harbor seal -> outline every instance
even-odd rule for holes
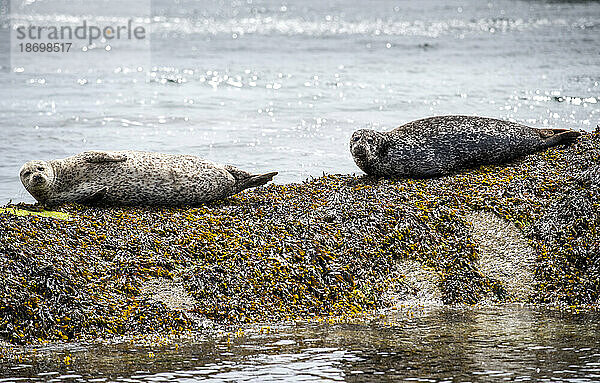
[[[516,123],[490,118],[470,116],[451,115],[426,118],[408,123],[388,132],[383,133],[365,129],[354,132],[350,142],[350,150],[355,161],[359,168],[369,175],[426,178],[444,175],[486,164],[498,164],[507,162],[528,154],[561,144],[569,144],[579,136],[579,132],[566,129],[537,129]]]
[[[48,161],[30,161],[23,165],[20,171],[20,179],[27,191],[40,203],[47,206],[54,206],[73,202],[85,204],[104,205],[175,206],[194,205],[225,198],[246,189],[263,185],[272,179],[278,172],[254,175],[230,165],[221,165],[190,155],[176,155],[137,151],[87,151],[68,158]]]

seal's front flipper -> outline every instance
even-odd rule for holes
[[[246,189],[260,186],[264,185],[273,179],[274,176],[278,174],[278,172],[272,172],[267,174],[257,175],[253,175],[243,179],[238,179],[236,183],[236,188],[238,192]]]
[[[576,131],[565,129],[540,129],[540,136],[545,142],[548,147],[559,145],[567,145],[575,141],[582,133]]]
[[[80,201],[76,201],[83,204],[90,205],[99,205],[106,195],[107,191],[107,187],[103,187],[92,194],[84,198]]]
[[[100,151],[87,151],[80,154],[88,164],[89,163],[117,162],[122,162],[127,160],[127,156],[116,152]]]

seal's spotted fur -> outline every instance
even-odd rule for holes
[[[380,176],[427,177],[443,175],[485,164],[499,164],[556,145],[569,143],[578,137],[580,133],[565,129],[538,129],[515,123],[496,119],[470,116],[439,116],[414,121],[401,126],[389,132],[382,133],[371,130],[358,130],[352,135],[350,149],[356,163],[367,174]]]
[[[190,155],[176,155],[136,151],[89,151],[63,159],[47,161],[29,161],[21,168],[20,177],[23,184],[36,200],[45,205],[53,206],[71,202],[107,205],[166,205],[171,206],[194,205],[227,197],[248,188],[264,185],[273,178],[276,172],[260,175],[253,175],[229,165],[221,165]]]

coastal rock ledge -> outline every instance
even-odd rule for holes
[[[254,189],[214,204],[185,209],[135,208],[93,208],[76,205],[64,206],[60,217],[17,216],[6,206],[0,217],[0,339],[13,343],[151,333],[170,333],[197,329],[207,322],[228,325],[371,313],[407,302],[432,302],[442,304],[473,304],[484,301],[546,303],[561,305],[597,305],[600,297],[600,133],[589,133],[567,148],[553,148],[506,165],[487,166],[452,176],[423,180],[392,180],[331,174],[299,184],[275,185]]]

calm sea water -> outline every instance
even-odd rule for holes
[[[18,169],[26,160],[62,158],[87,149],[133,149],[193,154],[258,172],[278,170],[277,183],[297,182],[324,173],[359,173],[348,151],[348,139],[355,129],[369,126],[385,131],[410,120],[438,114],[473,114],[510,119],[532,125],[591,130],[600,122],[600,3],[583,1],[391,1],[373,0],[366,2],[307,0],[303,1],[225,0],[216,1],[153,0],[152,11],[157,21],[152,38],[152,74],[118,71],[78,74],[0,73],[0,202],[33,201],[19,183]],[[120,68],[120,62],[107,62],[107,68]]]
[[[19,381],[90,382],[231,382],[367,381],[476,382],[504,381],[591,382],[600,380],[600,323],[598,313],[569,313],[523,307],[503,306],[482,308],[432,308],[417,312],[412,318],[405,310],[368,324],[305,324],[272,328],[270,333],[249,332],[238,337],[217,337],[150,346],[139,341],[100,346],[96,345],[78,344],[60,348],[55,346],[23,353],[21,363],[0,364],[1,382]]]

